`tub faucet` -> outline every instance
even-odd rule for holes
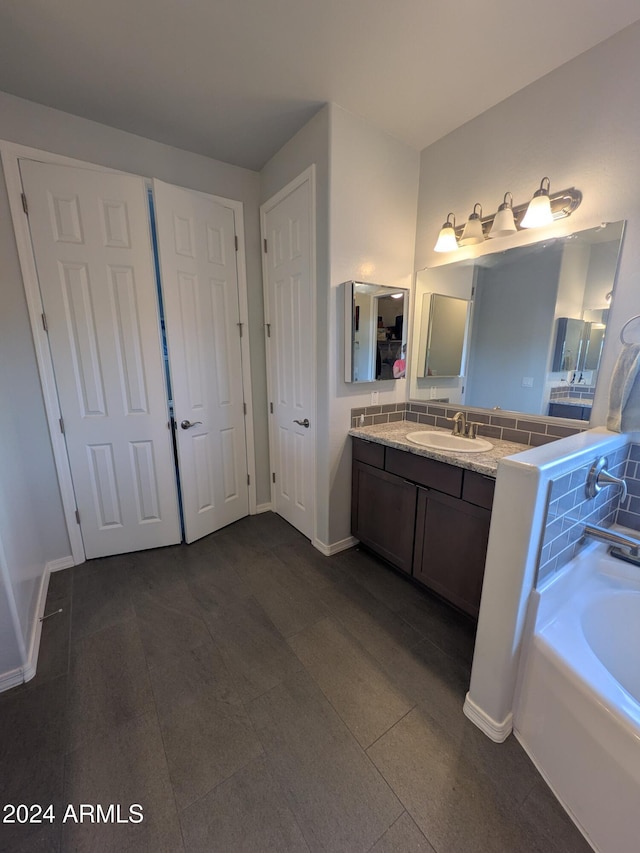
[[[640,556],[640,541],[624,534],[596,525],[586,524],[584,528],[584,537],[589,536],[617,547],[610,549],[614,556],[622,556],[624,560],[627,555],[619,553],[619,548],[627,548],[629,556],[636,558],[635,563]]]
[[[587,498],[593,498],[599,493],[604,486],[615,485],[621,489],[620,503],[624,504],[627,498],[627,485],[625,480],[611,475],[606,469],[607,461],[607,457],[602,457],[595,461],[588,474],[586,485],[586,494]]]

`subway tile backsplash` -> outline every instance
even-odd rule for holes
[[[589,523],[607,527],[617,523],[640,531],[640,445],[629,445],[607,455],[607,468],[614,476],[626,478],[630,496],[624,508],[620,508],[620,491],[614,487],[605,487],[595,498],[587,499],[585,489],[588,473],[593,463],[582,466],[552,482],[549,495],[545,530],[540,552],[538,575],[538,583],[558,571],[584,547],[583,534],[584,525]]]
[[[447,399],[433,400],[428,403],[401,403],[362,407],[351,410],[351,426],[356,427],[404,420],[413,422],[420,425],[441,427],[447,429],[452,428],[449,419],[458,411],[466,411],[471,419],[481,423],[477,434],[484,437],[506,440],[533,446],[537,446],[588,429],[588,422],[581,426],[570,426],[554,418],[544,418],[532,420],[527,416],[510,415],[479,412],[467,409],[463,406],[450,406]],[[360,423],[362,414],[364,422]]]

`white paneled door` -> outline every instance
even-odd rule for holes
[[[233,210],[202,194],[154,181],[154,193],[166,331],[169,354],[186,541],[191,542],[248,514],[248,487],[242,369],[241,335]]]
[[[156,292],[145,185],[142,178],[21,160],[20,169],[29,209],[29,221],[64,430],[86,557],[97,557],[172,544],[181,541],[174,462],[168,416]]]
[[[275,197],[262,207],[262,227],[266,242],[264,265],[265,281],[265,310],[268,333],[269,388],[271,413],[270,426],[270,442],[272,461],[272,497],[275,511],[310,539],[314,539],[315,392],[314,359],[314,339],[312,193],[310,174],[306,179]]]

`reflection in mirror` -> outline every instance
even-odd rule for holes
[[[422,305],[422,315],[423,327],[426,323],[426,334],[424,334],[424,348],[420,347],[419,366],[422,365],[420,376],[458,377],[462,375],[470,304],[470,300],[433,293],[424,295]],[[423,331],[421,327],[421,344],[423,337]]]
[[[420,347],[423,317],[425,295],[435,293],[471,300],[472,304],[467,345],[460,377],[446,378],[418,370],[410,378],[410,399],[418,400],[438,399],[475,408],[499,409],[536,415],[588,420],[597,380],[625,222],[615,222],[558,238],[417,272],[416,277],[416,305],[423,308],[416,313],[414,342]]]
[[[343,283],[345,299],[345,382],[369,382],[379,380],[403,378],[406,372],[406,352],[408,305],[409,290],[371,283],[351,281]]]

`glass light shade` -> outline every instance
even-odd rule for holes
[[[532,228],[545,226],[553,223],[553,216],[551,210],[550,200],[548,195],[535,195],[530,202],[525,215],[520,224],[524,228]]]
[[[481,221],[478,215],[472,214],[466,224],[461,238],[459,244],[462,246],[472,245],[484,242],[484,235]]]
[[[503,203],[499,207],[488,235],[489,238],[509,236],[517,231],[514,218],[512,205],[512,196],[510,192],[506,192]],[[511,201],[506,201],[509,196]]]
[[[455,234],[455,217],[451,212],[447,218],[441,229],[436,243],[434,247],[434,251],[439,252],[450,252],[458,249],[458,243]],[[453,222],[450,222],[450,217],[453,217]]]
[[[466,223],[460,240],[459,245],[463,246],[472,245],[484,242],[484,235],[481,218],[482,216],[482,208],[480,203],[476,203],[470,216]]]

